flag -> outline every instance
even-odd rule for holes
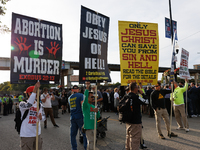
[[[174,62],[175,58],[175,38],[174,39],[173,37],[172,53],[172,57],[171,64],[170,79],[170,82],[173,82],[174,80],[174,66],[175,60]],[[174,33],[174,36],[175,37],[176,34],[176,30]]]

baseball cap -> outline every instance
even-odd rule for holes
[[[26,93],[33,92],[34,86],[30,86],[26,89]]]
[[[127,87],[126,86],[125,91],[129,91],[129,87]]]

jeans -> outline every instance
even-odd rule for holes
[[[81,129],[83,125],[83,117],[82,119],[72,120],[71,119],[70,134],[71,140],[72,150],[77,150],[77,146],[76,137],[78,130],[79,129],[83,135],[84,149],[86,150],[87,148],[87,142],[86,135],[83,133],[82,133]]]
[[[54,118],[58,118],[58,107],[60,106],[52,106],[53,114]]]

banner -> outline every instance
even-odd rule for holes
[[[170,19],[169,19],[165,17],[165,36],[166,38],[170,38],[171,40],[171,26]],[[172,19],[173,29],[173,34],[175,30],[177,33],[177,22],[173,20]],[[175,38],[175,40],[178,40],[177,35],[176,33]]]
[[[175,38],[173,38],[172,49],[172,57],[171,64],[170,77],[170,82],[173,82],[174,80],[174,71],[175,57]],[[174,32],[174,37],[176,34],[176,32]]]
[[[180,65],[179,74],[181,79],[191,79],[188,68],[189,53],[187,50],[186,50],[182,48],[181,57]]]
[[[135,82],[140,83],[140,82],[144,85],[151,84],[155,85],[157,83],[158,75],[159,53],[159,43],[158,28],[158,24],[154,23],[134,22],[122,21],[118,21],[119,27],[119,39],[120,55],[120,59],[121,81],[121,85],[125,86],[131,82]]]
[[[56,82],[54,83],[59,83],[60,75],[60,71],[62,64],[62,25],[26,16],[12,13],[12,17],[11,40],[11,77],[10,81],[12,84],[17,83],[15,84],[23,83],[32,84],[39,80],[43,84],[48,84],[50,80]]]
[[[89,81],[93,83],[97,81],[97,82],[101,82],[105,80],[109,82],[111,81],[110,79],[109,72],[107,64],[107,55],[108,39],[109,23],[109,19],[108,17],[87,8],[83,6],[81,6],[81,18],[80,39],[80,47],[79,68],[79,83],[84,83],[85,81]]]

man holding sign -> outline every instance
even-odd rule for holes
[[[34,149],[36,149],[35,145],[36,141],[36,125],[37,119],[44,121],[46,118],[42,107],[40,107],[39,114],[38,116],[37,113],[37,102],[35,101],[36,97],[36,92],[40,86],[40,83],[38,82],[34,85],[36,86],[31,86],[26,89],[26,92],[28,97],[28,101],[27,102],[21,101],[23,102],[20,102],[19,106],[21,113],[21,115],[22,117],[27,110],[28,112],[26,117],[23,121],[21,125],[20,135],[21,139],[21,150]],[[38,140],[38,150],[42,150],[42,144],[43,142],[41,136],[40,138],[41,131],[41,127],[39,122],[39,128],[38,133],[39,137]]]
[[[178,126],[177,130],[179,130],[184,129],[182,123],[181,118],[181,116],[184,124],[185,130],[187,132],[189,132],[189,125],[187,119],[187,117],[185,113],[185,106],[184,101],[183,94],[186,90],[188,88],[187,79],[185,79],[185,86],[182,88],[179,87],[177,82],[173,82],[174,86],[175,89],[173,94],[173,98],[170,99],[173,99],[174,103],[174,112],[175,116]]]
[[[87,144],[88,144],[87,146],[87,150],[93,150],[93,146],[95,141],[94,140],[94,127],[95,113],[97,113],[97,118],[101,117],[100,116],[100,112],[99,112],[97,107],[96,109],[94,105],[92,105],[92,104],[94,100],[93,92],[89,92],[90,82],[86,82],[86,89],[84,93],[85,98],[83,104],[82,103],[82,108],[84,119],[84,129],[86,130]]]

